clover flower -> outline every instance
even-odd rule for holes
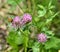
[[[47,36],[45,34],[41,33],[42,34],[38,34],[38,41],[42,43],[47,41]]]
[[[17,16],[13,19],[12,24],[12,26],[17,27],[19,27],[21,25],[21,21],[19,17]]]
[[[24,24],[28,22],[32,21],[32,16],[30,14],[26,13],[25,15],[24,13],[22,20],[22,24]]]

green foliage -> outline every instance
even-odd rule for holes
[[[21,2],[22,1],[24,0],[7,0],[7,3],[13,6],[15,6]]]
[[[40,9],[38,12],[40,18],[41,17],[45,17],[45,15],[48,15],[46,17],[52,17],[49,15],[54,15],[55,18],[54,12],[52,10],[56,8],[54,7],[56,6],[52,5],[52,0],[48,3],[48,5],[47,6],[39,5],[38,5]],[[42,10],[42,11],[41,12],[41,10]]]
[[[60,44],[60,39],[59,39],[55,37],[51,37],[51,39],[47,41],[45,45],[45,49],[55,48],[58,47],[59,42]]]
[[[29,37],[28,39],[29,33],[30,32],[26,30],[25,32],[24,30],[24,36],[25,34],[24,38],[24,42],[23,40],[24,44],[23,43],[25,50],[26,52],[27,50],[28,45]]]
[[[40,5],[37,5],[42,9],[38,11],[39,16],[37,17],[43,17],[46,13],[46,8],[45,10],[44,6]]]
[[[54,50],[56,50],[60,49],[60,38],[56,37],[56,33],[55,30],[54,32],[55,28],[54,30],[55,26],[57,26],[57,24],[58,19],[57,19],[59,12],[57,12],[55,11],[56,7],[54,3],[53,2],[57,3],[56,2],[56,0],[41,0],[41,4],[40,2],[39,4],[40,0],[36,1],[37,0],[31,0],[34,2],[32,2],[28,0],[27,4],[29,1],[30,3],[25,7],[32,7],[29,9],[33,10],[30,12],[33,14],[34,13],[34,15],[32,15],[32,16],[32,20],[30,24],[28,21],[28,23],[23,25],[23,26],[18,29],[19,28],[15,28],[15,30],[11,29],[11,26],[9,30],[10,30],[9,35],[7,37],[7,41],[14,49],[11,51],[15,52],[19,52],[15,50],[17,49],[18,50],[20,46],[22,46],[21,49],[23,48],[23,51],[26,52],[30,51],[37,52],[47,52],[47,50],[50,52],[54,51],[55,52]],[[47,37],[47,41],[43,43],[39,42],[38,42],[37,38],[38,40],[37,36],[39,35],[36,35],[40,33],[44,33]],[[8,4],[12,5],[12,7],[16,7],[18,5],[16,4],[20,5],[18,4],[24,0],[8,0]],[[54,25],[55,24],[56,22],[56,25]],[[26,10],[25,12],[27,12]],[[36,11],[36,15],[35,13]],[[58,31],[57,28],[56,29]],[[26,1],[25,2],[26,4]],[[30,4],[32,5],[29,5]],[[36,7],[37,6],[39,7]],[[57,21],[54,21],[55,20]]]
[[[14,47],[19,45],[23,43],[23,34],[22,36],[20,32],[16,32],[12,31],[10,33],[9,31],[9,36],[7,38],[7,42]]]
[[[39,49],[40,44],[37,42],[36,41],[32,47],[33,51],[34,52],[40,52],[40,47]]]
[[[19,6],[20,8],[20,4],[18,4],[24,0],[7,0],[7,3],[11,6],[10,10],[13,11],[15,10],[16,6]]]

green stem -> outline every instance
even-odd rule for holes
[[[28,37],[23,38],[25,39],[24,45],[25,49],[25,52],[27,52],[28,42]]]
[[[25,46],[25,52],[27,52],[27,48]]]
[[[35,4],[35,0],[32,0],[33,8],[33,14],[35,14],[36,8]]]
[[[23,35],[26,37],[27,37],[21,29],[20,30],[20,31],[22,34]]]
[[[20,28],[20,32],[24,35],[24,52],[27,52],[28,41],[28,37],[26,33],[25,35],[24,33]]]
[[[40,48],[40,52],[42,52],[43,46],[41,42]]]
[[[23,14],[24,13],[17,1],[18,0],[14,0],[15,2],[19,7],[21,13]]]
[[[31,10],[31,0],[27,0],[27,2],[29,13]]]
[[[48,52],[51,52],[51,50],[50,48]]]

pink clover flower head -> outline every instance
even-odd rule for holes
[[[45,34],[41,33],[42,34],[38,34],[38,41],[42,43],[47,41],[47,36]]]
[[[29,14],[27,13],[23,15],[23,17],[22,22],[25,23],[32,21],[32,16]]]
[[[12,22],[12,26],[16,27],[21,25],[21,22],[20,17],[16,16],[13,20]]]
[[[13,22],[17,23],[20,22],[20,19],[17,15],[13,20]]]

